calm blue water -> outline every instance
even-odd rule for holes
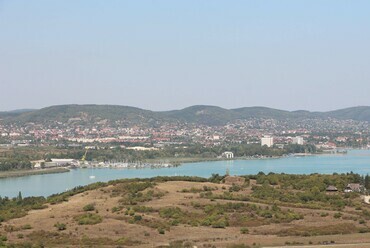
[[[191,163],[174,168],[148,169],[77,169],[67,173],[42,175],[37,175],[22,177],[0,179],[0,196],[7,196],[12,197],[17,196],[20,190],[23,196],[47,196],[55,193],[59,193],[79,185],[86,185],[94,182],[125,178],[145,178],[157,176],[172,176],[179,175],[208,177],[215,173],[224,175],[228,168],[231,175],[237,175],[256,174],[261,171],[266,173],[273,172],[277,173],[302,174],[319,173],[323,174],[342,173],[346,173],[352,171],[363,175],[370,174],[370,150],[352,150],[346,155],[328,155],[301,157],[289,157],[278,159],[252,160],[223,161]],[[94,175],[96,179],[90,179],[90,175]]]

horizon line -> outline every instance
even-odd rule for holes
[[[96,104],[92,103],[80,104],[72,103],[70,104],[59,104],[51,105],[39,108],[21,108],[10,110],[0,110],[0,112],[5,113],[20,112],[29,112],[41,110],[46,108],[62,106],[111,106],[126,107],[135,108],[148,111],[157,112],[161,112],[178,111],[193,107],[214,107],[221,108],[227,110],[233,110],[245,108],[265,108],[283,111],[292,112],[304,111],[313,112],[323,112],[321,113],[353,108],[370,107],[370,106],[366,105],[361,105],[339,108],[338,108],[331,110],[322,111],[302,109],[290,110],[264,106],[258,105],[251,106],[247,106],[232,108],[226,108],[219,106],[216,105],[200,104],[191,105],[186,107],[177,109],[161,110],[154,110],[133,106],[128,105],[112,104]]]

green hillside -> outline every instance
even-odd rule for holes
[[[265,107],[245,107],[243,108],[233,109],[233,111],[239,114],[241,118],[245,119],[248,118],[266,118],[283,119],[290,118],[294,116],[292,112],[281,110],[274,109]]]
[[[34,109],[21,109],[17,110],[11,111],[6,111],[0,112],[0,120],[1,118],[14,117],[19,116],[19,115],[30,112],[35,111]]]
[[[324,114],[333,118],[340,119],[350,119],[360,121],[370,121],[370,107],[366,106],[359,106],[357,107],[353,107],[324,113]]]
[[[162,112],[162,116],[190,123],[195,123],[209,125],[221,125],[233,120],[241,118],[241,115],[234,111],[215,106],[197,105],[193,106],[180,110],[176,110],[172,111]]]
[[[154,112],[133,107],[112,105],[61,105],[57,106],[52,106],[35,111],[22,114],[10,119],[10,121],[14,121],[20,123],[33,122],[38,123],[50,121],[67,122],[73,120],[90,121],[109,120],[113,121],[120,120],[125,120],[132,123],[147,122],[153,122],[157,121],[157,114]]]
[[[249,107],[233,109],[226,109],[216,106],[198,105],[189,107],[179,110],[157,112],[128,106],[108,105],[62,105],[58,106],[53,106],[34,111],[0,112],[0,118],[5,119],[6,122],[15,122],[20,124],[30,122],[39,123],[56,122],[66,122],[77,121],[93,123],[101,120],[116,121],[122,121],[128,124],[143,124],[154,125],[165,122],[182,122],[209,125],[223,125],[231,121],[239,119],[260,118],[270,118],[282,120],[285,119],[322,118],[351,119],[359,121],[370,121],[370,107],[362,106],[326,112],[311,112],[302,110],[296,111],[288,111],[275,109],[264,107]]]

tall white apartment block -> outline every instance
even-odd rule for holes
[[[294,144],[303,145],[304,144],[304,140],[303,137],[297,136],[295,137],[293,137],[292,142]]]
[[[273,142],[273,137],[269,136],[265,136],[261,138],[261,146],[267,145],[265,146],[269,147],[272,147],[274,143]]]

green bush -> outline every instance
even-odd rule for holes
[[[94,211],[95,209],[95,204],[94,203],[91,203],[86,205],[83,207],[84,212],[85,211]]]
[[[115,206],[114,208],[113,206],[111,210],[112,212],[113,213],[117,212],[121,210],[120,208]]]
[[[66,224],[64,223],[60,223],[58,222],[53,226],[56,227],[58,231],[66,230]]]
[[[25,230],[29,229],[32,229],[32,226],[30,224],[26,224],[22,226],[21,229]]]
[[[336,213],[332,216],[337,219],[341,218],[342,216],[343,215],[339,212]]]
[[[228,226],[228,221],[224,218],[222,218],[212,223],[212,227],[215,228],[226,228],[224,227]]]
[[[88,213],[74,217],[75,221],[80,225],[94,225],[102,222],[102,217],[100,215],[91,213]]]
[[[152,207],[140,206],[133,206],[132,209],[136,212],[145,213],[149,212],[153,212],[155,211]]]
[[[134,218],[135,223],[137,221],[141,221],[142,220],[142,216],[140,215],[135,215]]]

